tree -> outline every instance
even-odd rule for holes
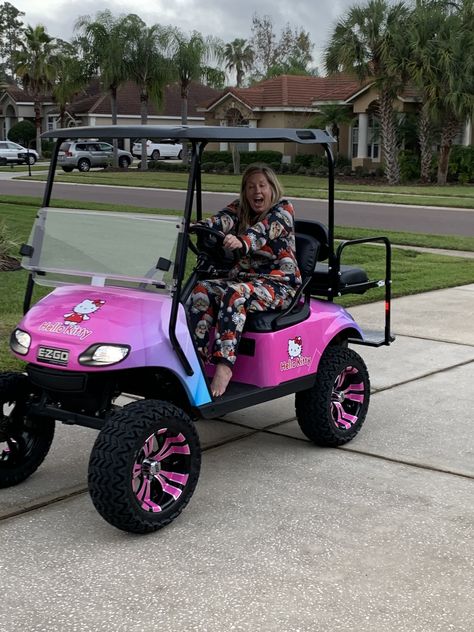
[[[115,18],[108,9],[97,13],[94,20],[88,15],[82,16],[77,20],[75,28],[86,47],[84,53],[93,59],[98,69],[102,85],[110,93],[112,125],[117,125],[117,90],[129,77],[129,69],[130,51],[137,25],[140,18],[133,14]],[[114,166],[118,166],[118,148],[117,139],[113,139],[114,153]]]
[[[151,99],[157,106],[161,105],[165,86],[173,77],[173,68],[171,62],[165,55],[171,34],[170,30],[157,25],[147,27],[145,23],[141,21],[136,25],[137,29],[133,37],[129,63],[129,76],[138,86],[140,93],[140,106],[141,124],[146,126],[148,118],[148,106]],[[142,138],[142,151],[141,170],[147,170],[146,138]]]
[[[409,75],[420,91],[423,103],[420,114],[419,133],[422,166],[421,177],[423,181],[429,181],[432,158],[432,130],[437,124],[441,129],[440,149],[438,163],[437,182],[441,185],[446,184],[451,149],[454,140],[466,120],[474,115],[474,72],[472,66],[474,51],[474,4],[472,0],[463,0],[457,3],[440,0],[418,0],[411,21],[409,33],[410,48],[405,62]]]
[[[21,17],[26,15],[8,2],[5,2],[0,5],[0,58],[5,76],[9,76],[10,79],[14,79],[16,66],[15,57],[16,52],[20,49],[24,34],[24,26]]]
[[[56,75],[56,80],[52,90],[53,97],[59,108],[59,113],[60,127],[65,127],[65,115],[67,107],[75,96],[86,86],[89,80],[89,76],[82,60],[77,55],[77,50],[73,45],[61,40],[57,40],[57,51],[55,55]]]
[[[251,70],[254,60],[254,53],[251,47],[247,42],[247,40],[241,38],[237,38],[225,45],[224,55],[226,63],[226,69],[232,72],[234,69],[236,72],[236,84],[237,88],[242,88],[245,72]]]
[[[312,60],[311,52],[313,45],[309,38],[309,34],[302,29],[292,29],[288,23],[280,34],[280,40],[275,33],[272,18],[267,15],[260,17],[255,13],[252,18],[252,36],[250,43],[254,53],[254,60],[252,76],[254,81],[268,78],[282,74],[314,74],[308,67]]]
[[[225,74],[210,63],[214,61],[219,64],[223,59],[224,55],[223,51],[224,47],[222,41],[212,36],[204,37],[201,33],[194,31],[188,36],[175,27],[172,34],[171,51],[171,58],[176,70],[180,85],[181,95],[181,119],[183,125],[187,125],[188,98],[191,81],[202,81],[215,83],[216,78]],[[183,162],[187,163],[187,146],[183,147]]]
[[[36,135],[36,130],[35,126],[31,121],[27,120],[23,120],[13,125],[10,129],[8,133],[8,138],[12,141],[20,144],[25,147],[28,147],[29,143],[35,139]]]
[[[403,88],[405,78],[397,67],[390,62],[392,58],[399,59],[406,45],[406,31],[409,12],[403,1],[392,5],[386,0],[369,0],[367,4],[353,6],[345,17],[338,22],[332,34],[330,42],[324,54],[326,67],[329,73],[346,72],[357,76],[361,82],[372,81],[378,89],[378,114],[380,121],[384,160],[387,178],[390,184],[400,183],[400,168],[398,159],[397,124],[393,104],[395,98]]]
[[[350,106],[339,104],[328,104],[326,105],[319,106],[320,113],[315,116],[309,123],[308,127],[325,128],[329,128],[332,135],[336,141],[337,153],[339,153],[339,147],[340,125],[348,124],[353,120],[354,115]]]
[[[16,73],[21,80],[24,89],[31,93],[34,103],[34,108],[36,132],[36,149],[41,158],[41,140],[42,102],[46,94],[52,89],[56,73],[56,67],[54,61],[55,46],[54,38],[50,37],[42,24],[35,27],[27,26],[25,33],[25,40],[22,44],[22,49],[15,54],[16,66]]]

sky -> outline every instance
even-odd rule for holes
[[[278,37],[288,22],[292,28],[309,32],[311,42],[314,44],[313,53],[314,65],[323,73],[321,53],[328,41],[332,30],[338,19],[344,15],[348,7],[354,4],[363,4],[363,0],[261,0],[257,3],[251,0],[149,0],[142,4],[132,0],[8,0],[11,4],[24,13],[23,22],[32,25],[43,24],[51,36],[69,40],[73,36],[75,20],[84,14],[94,17],[98,11],[108,9],[115,15],[136,13],[149,25],[156,23],[176,26],[186,33],[196,30],[205,35],[217,36],[227,43],[236,38],[250,39],[252,16],[256,13],[261,17],[266,15],[271,16],[275,32]]]

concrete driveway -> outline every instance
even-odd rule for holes
[[[200,481],[190,504],[172,525],[150,536],[134,536],[112,529],[95,511],[85,490],[88,455],[96,433],[85,429],[59,426],[53,449],[44,464],[30,480],[17,487],[0,491],[1,632],[123,631],[204,632],[248,631],[395,632],[473,632],[474,615],[474,446],[472,416],[474,372],[474,284],[393,301],[393,329],[398,338],[390,348],[357,348],[369,366],[373,391],[368,417],[359,436],[341,449],[317,449],[304,438],[295,422],[292,396],[251,408],[215,421],[197,423],[205,449]],[[351,308],[358,321],[370,327],[379,318],[380,304]]]

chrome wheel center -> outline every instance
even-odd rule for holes
[[[144,476],[150,479],[154,477],[158,473],[160,472],[161,468],[160,462],[154,460],[146,459],[142,462],[142,472]]]
[[[343,403],[345,399],[345,396],[344,392],[340,391],[334,391],[333,394],[334,401],[338,402],[339,403]]]

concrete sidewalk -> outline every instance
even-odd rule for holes
[[[37,473],[19,487],[1,490],[0,561],[3,600],[0,606],[0,632],[31,631],[103,631],[224,632],[231,630],[274,632],[473,632],[474,613],[474,443],[472,427],[472,404],[474,392],[474,284],[393,300],[393,330],[398,338],[390,348],[356,348],[368,364],[373,390],[368,417],[360,434],[342,449],[320,449],[307,442],[294,419],[293,396],[231,414],[219,421],[197,422],[204,450],[201,478],[190,504],[173,524],[151,536],[134,536],[114,530],[97,515],[85,490],[88,456],[96,433],[87,429],[59,426],[52,451]],[[350,309],[358,321],[370,328],[380,325],[384,307],[374,304]]]

